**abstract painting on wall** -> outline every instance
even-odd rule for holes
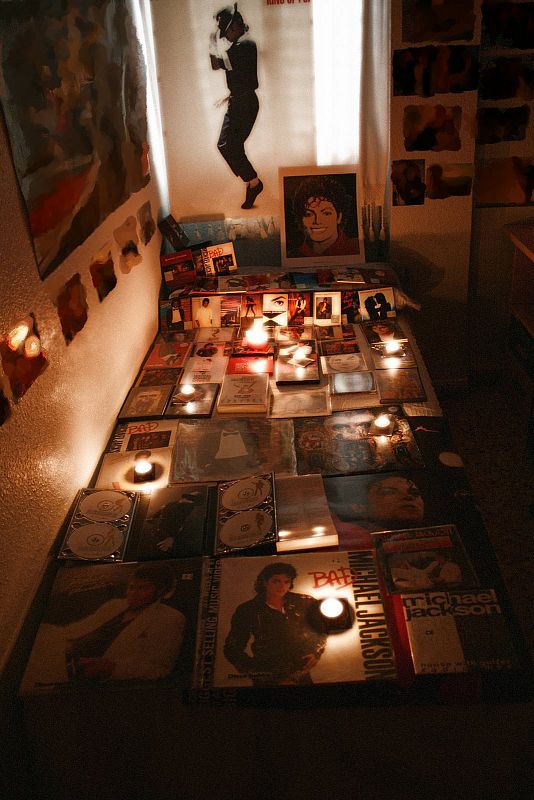
[[[0,16],[0,36],[2,40],[1,79],[2,102],[15,168],[27,210],[39,272],[43,279],[55,268],[134,192],[146,185],[149,179],[147,132],[145,65],[134,25],[130,0],[51,0],[45,3],[21,0],[5,5]]]

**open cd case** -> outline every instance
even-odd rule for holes
[[[58,555],[59,559],[98,561],[103,562],[118,562],[123,560],[139,497],[137,492],[86,488],[79,491],[72,514],[68,523],[68,528]]]
[[[217,526],[215,548],[216,555],[224,555],[259,547],[275,543],[277,532],[273,473],[266,473],[219,484],[217,496]]]

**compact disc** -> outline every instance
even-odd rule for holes
[[[219,532],[219,539],[223,545],[232,548],[244,548],[252,546],[261,541],[271,532],[273,525],[273,520],[272,515],[264,511],[245,511],[230,518],[221,528]]]
[[[270,481],[260,478],[248,478],[237,481],[231,484],[221,492],[221,504],[227,509],[234,511],[244,510],[254,508],[265,501],[271,492],[271,488]]]
[[[83,516],[96,522],[109,522],[117,520],[129,513],[131,506],[131,498],[127,495],[120,492],[109,490],[102,490],[90,494],[83,498],[79,504],[78,510]]]
[[[73,530],[68,537],[65,546],[80,558],[89,559],[99,559],[107,557],[119,550],[122,546],[124,541],[124,537],[123,533],[111,524],[95,523],[83,525]]]

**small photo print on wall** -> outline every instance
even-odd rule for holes
[[[110,248],[105,248],[94,256],[89,268],[93,284],[97,292],[100,303],[114,289],[117,283],[112,254]]]
[[[527,127],[530,115],[530,107],[525,104],[521,106],[506,108],[480,108],[477,112],[477,125],[476,144],[492,144],[507,141],[520,141],[525,139]]]
[[[156,229],[155,222],[152,215],[151,206],[150,202],[148,201],[141,206],[137,213],[137,217],[139,224],[142,244],[146,245],[149,243]]]
[[[481,46],[486,47],[507,47],[519,49],[529,49],[533,47],[534,22],[534,2],[483,2],[481,8],[482,13]]]
[[[524,158],[513,156],[508,158],[492,159],[478,166],[475,184],[475,199],[478,204],[499,205],[529,205],[533,203],[534,177],[534,158]]]
[[[65,341],[69,344],[77,333],[83,329],[88,317],[88,306],[86,300],[86,290],[81,281],[80,273],[76,273],[64,286],[58,295],[56,303],[58,312]]]
[[[420,205],[424,204],[426,186],[424,182],[425,170],[425,159],[407,159],[392,162],[391,180],[392,182],[392,196],[393,206]]]
[[[444,199],[455,196],[467,196],[471,194],[474,168],[473,164],[431,164],[426,171],[426,197],[433,200]]]
[[[475,16],[474,9],[474,0],[443,0],[439,2],[430,2],[426,0],[403,0],[402,9],[402,34],[403,42],[423,42],[428,41],[449,42],[457,40],[472,40],[474,35]]]
[[[127,218],[124,224],[114,231],[114,238],[120,248],[120,269],[124,274],[128,274],[134,266],[140,263],[142,259],[139,253],[138,248],[139,239],[137,232],[137,226],[135,217],[131,216]]]
[[[404,142],[405,148],[408,152],[416,150],[430,150],[437,151],[450,150],[455,151],[461,148],[460,132],[461,118],[461,106],[447,107],[440,104],[435,106],[422,105],[418,106],[410,105],[404,109],[403,126]]]
[[[355,167],[339,167],[333,166],[311,167],[279,168],[279,186],[282,257],[282,266],[318,266],[323,267],[333,264],[348,264],[364,260],[364,250],[358,227],[358,210],[361,194],[358,187],[359,177]]]
[[[532,100],[534,96],[534,55],[517,57],[502,57],[490,58],[481,60],[479,91],[479,99],[484,100],[497,100],[517,98],[524,100]]]
[[[408,96],[415,95],[426,97],[444,93],[458,93],[478,89],[478,47],[467,45],[436,46],[428,45],[424,47],[394,50],[393,61],[393,96]]]

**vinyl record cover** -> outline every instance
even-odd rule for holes
[[[390,406],[387,410],[380,408],[361,409],[334,413],[330,417],[294,419],[294,425],[298,474],[319,472],[323,475],[333,475],[401,469],[408,466],[417,467],[423,466],[423,461],[407,419],[400,406]]]
[[[154,419],[152,420],[135,420],[117,424],[107,449],[108,452],[121,452],[173,447],[176,438],[177,422]]]
[[[208,484],[175,485],[154,490],[150,493],[148,506],[136,544],[135,553],[136,560],[150,560],[164,558],[182,558],[202,555],[207,552],[206,541],[209,537],[208,527],[213,525],[209,512]]]
[[[479,585],[479,581],[458,533],[456,525],[447,525],[377,533],[373,537],[379,563],[389,592],[400,593],[425,590],[429,590],[470,588]]]
[[[218,609],[213,675],[209,687],[285,687],[395,679],[396,670],[372,553],[355,554],[323,552],[222,559],[220,565],[220,582],[217,587]],[[338,601],[338,617],[328,623],[320,611],[320,602],[327,599]],[[201,648],[198,675],[202,675],[204,683],[211,678],[202,663],[203,652]]]
[[[59,690],[64,691],[99,690],[151,683],[188,682],[192,667],[203,563],[201,558],[185,560],[62,567],[57,574],[42,623],[39,628],[21,687],[22,694]]]
[[[128,394],[124,403],[118,414],[118,421],[140,419],[146,419],[152,417],[158,417],[162,416],[169,398],[172,391],[172,386],[165,385],[163,386],[139,386],[132,388]]]
[[[454,591],[422,592],[401,596],[402,604],[414,667],[416,675],[508,670],[519,666],[511,635],[498,596],[493,588],[473,588]]]
[[[385,287],[380,289],[362,290],[359,291],[359,301],[360,313],[363,321],[372,321],[383,320],[396,316],[396,308],[394,292],[392,287]]]
[[[295,474],[295,457],[293,445],[293,425],[289,420],[241,419],[209,420],[180,422],[177,441],[175,445],[172,478],[173,482],[212,481],[223,481],[271,471],[284,474]]]
[[[182,367],[189,353],[192,345],[188,342],[174,341],[167,340],[159,336],[150,351],[143,365],[143,369],[167,367]]]
[[[397,319],[389,318],[391,319],[382,319],[364,322],[361,323],[360,326],[369,344],[384,342],[389,342],[394,340],[403,341],[407,340],[406,335]]]
[[[167,486],[169,482],[170,465],[173,451],[172,447],[162,447],[151,450],[144,450],[106,453],[103,457],[95,484],[96,488],[108,488],[125,491],[149,492],[157,488]],[[154,477],[151,481],[139,482],[135,480],[135,467],[140,458],[148,460],[154,467]]]

